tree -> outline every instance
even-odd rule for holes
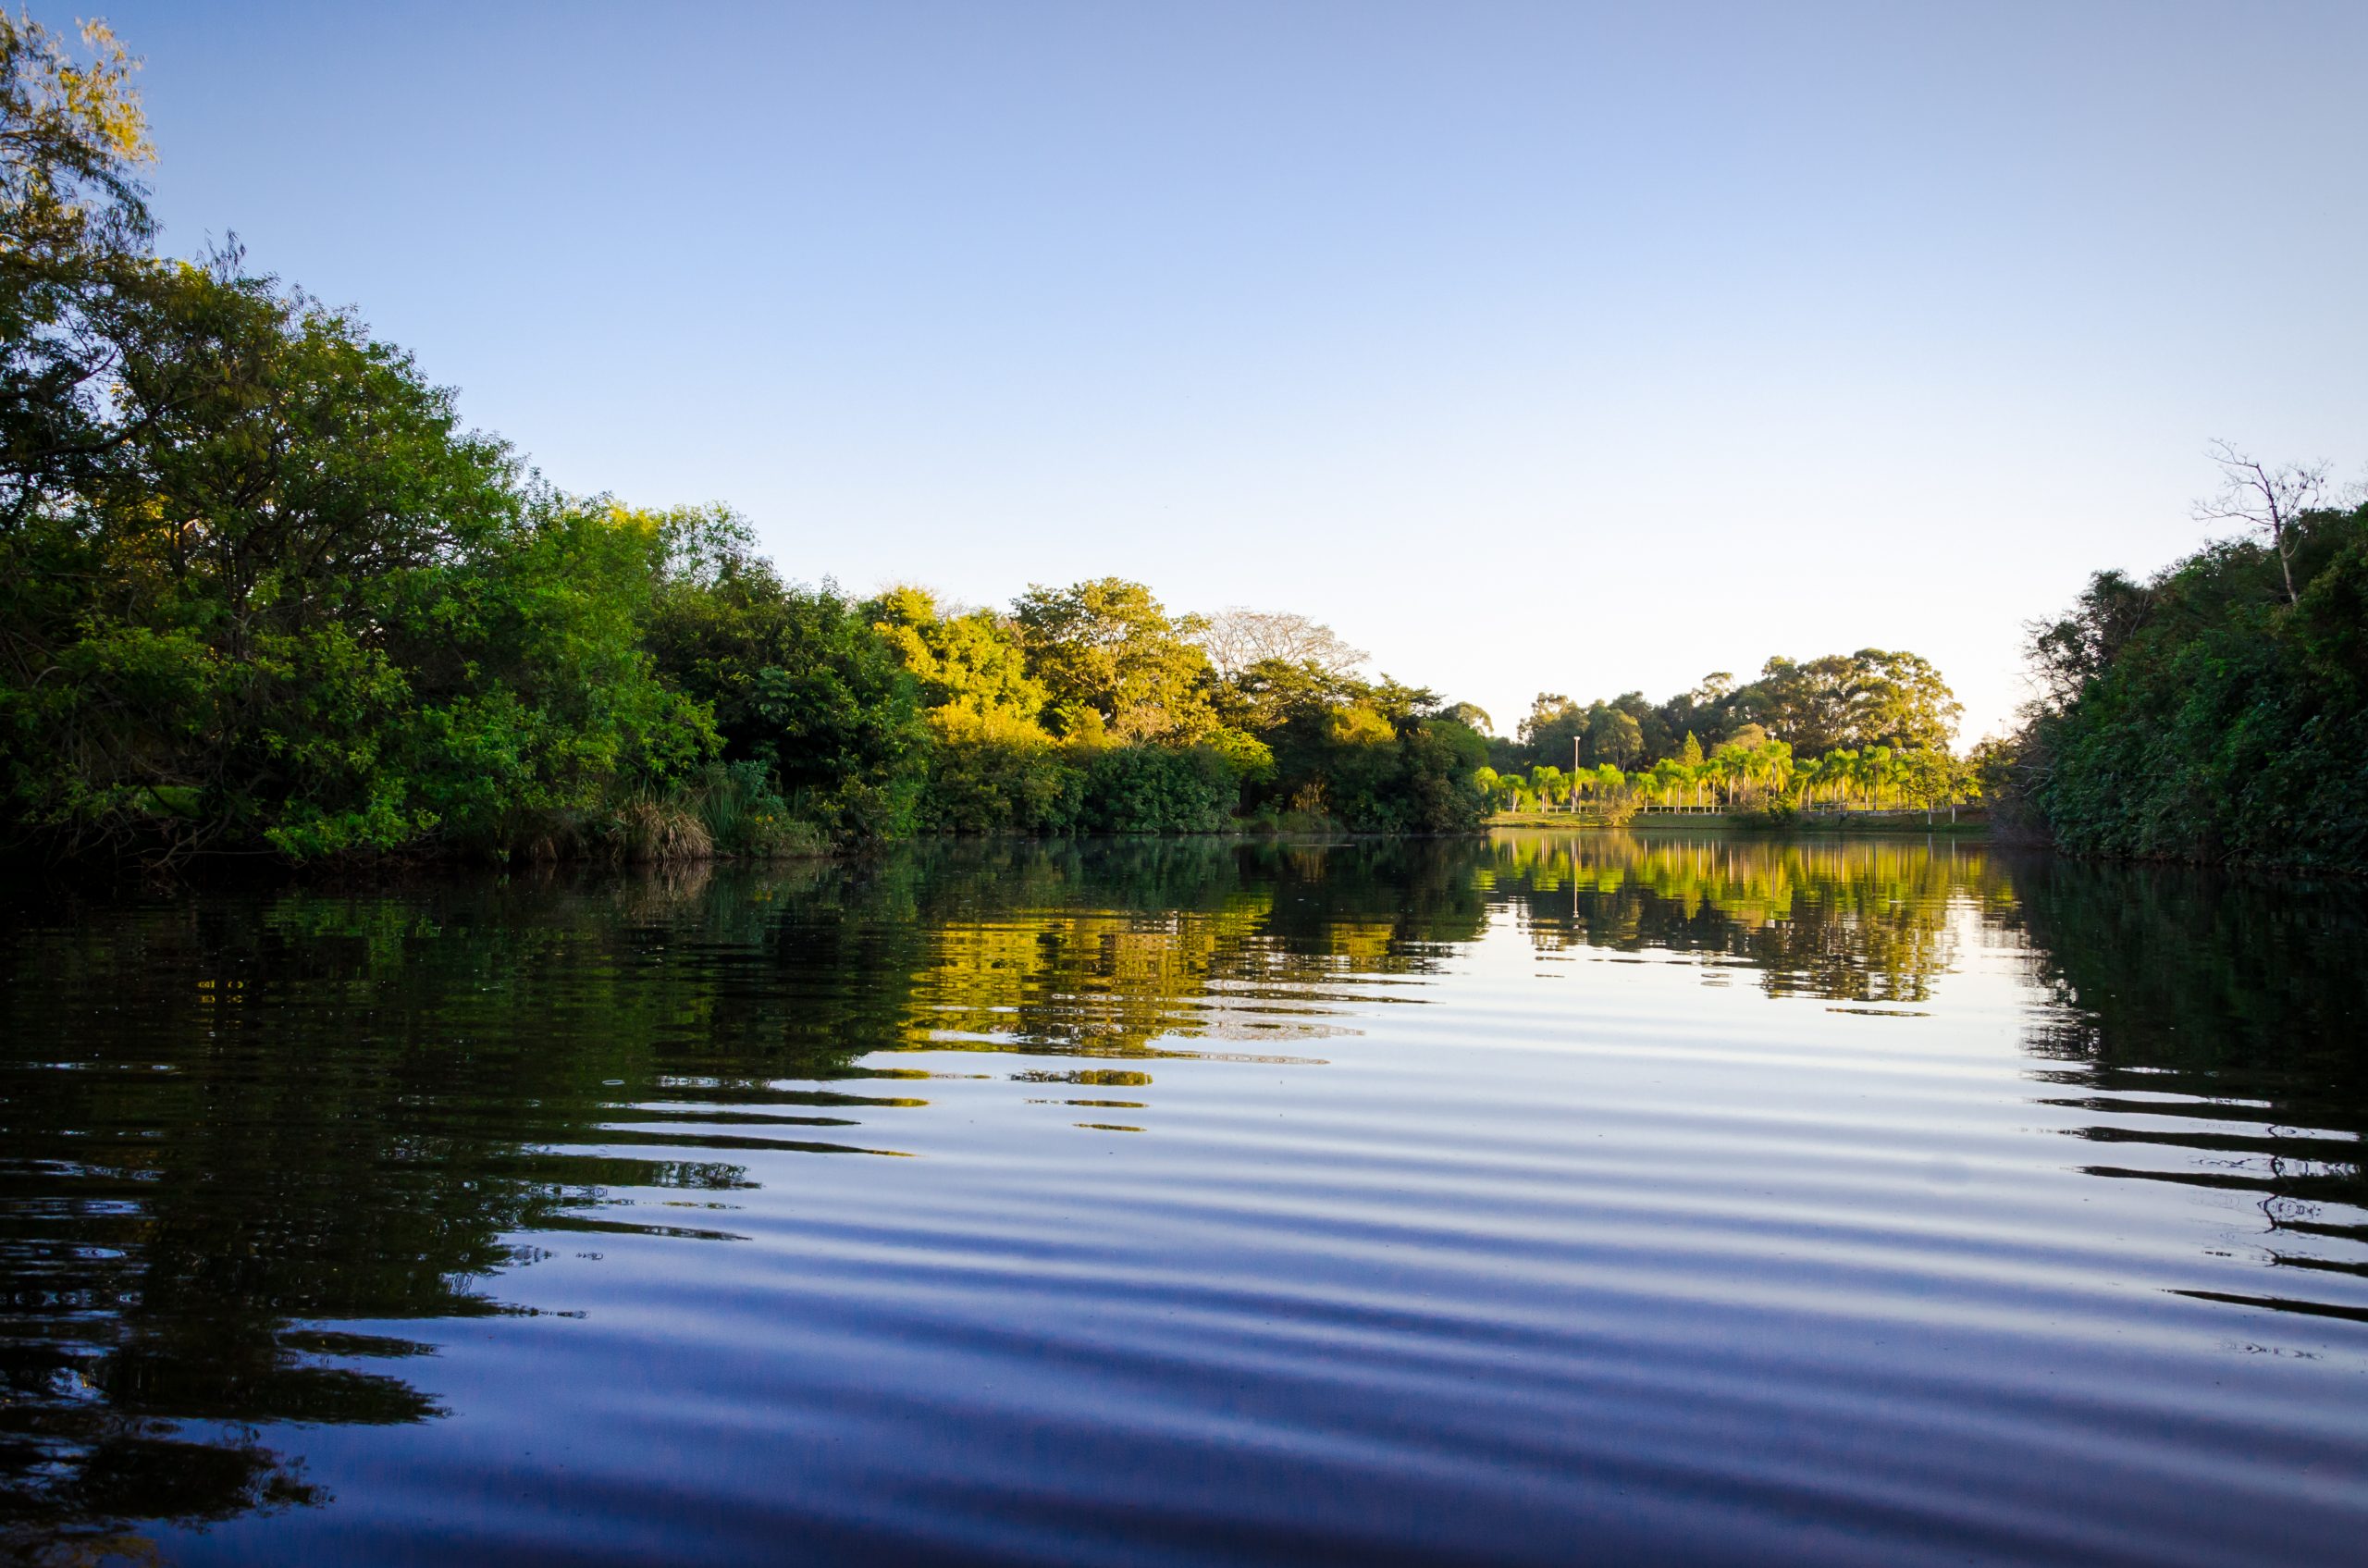
[[[2239,522],[2264,534],[2278,561],[2286,599],[2290,605],[2298,601],[2292,562],[2297,523],[2308,513],[2329,507],[2328,465],[2289,463],[2272,469],[2226,440],[2214,440],[2206,453],[2224,472],[2224,488],[2214,500],[2197,503],[2193,515],[2201,522]]]
[[[1713,748],[1748,718],[1732,673],[1713,671],[1692,690],[1676,696],[1654,708],[1659,730],[1665,738],[1694,733],[1705,738]],[[1649,756],[1655,742],[1651,729],[1646,732]]]
[[[1992,735],[1977,743],[1961,764],[1960,797],[1987,803],[2018,794],[2018,775],[2023,759],[2016,737]]]
[[[1573,743],[1584,735],[1588,722],[1588,710],[1564,695],[1541,692],[1535,698],[1530,713],[1518,723],[1517,733],[1532,761],[1557,766],[1577,759]]]
[[[1796,770],[1794,776],[1803,806],[1815,807],[1821,798],[1832,794],[1840,771],[1840,759],[1844,753],[1834,752],[1822,757],[1806,759]]]
[[[1442,709],[1439,716],[1458,723],[1485,737],[1494,735],[1493,722],[1489,712],[1470,702],[1457,702]]]
[[[1240,671],[1212,693],[1215,710],[1222,722],[1255,734],[1281,728],[1305,717],[1326,715],[1366,698],[1371,689],[1363,683],[1330,673],[1315,664],[1267,660]]]
[[[1257,611],[1232,606],[1201,621],[1195,638],[1219,679],[1230,680],[1255,664],[1269,661],[1312,665],[1333,677],[1353,675],[1366,661],[1370,655],[1348,645],[1328,626],[1294,612]]]
[[[2097,573],[2071,611],[2055,621],[2026,623],[2026,660],[2037,689],[2036,700],[2043,711],[2059,712],[2069,707],[2092,680],[2111,665],[2124,646],[2145,627],[2154,606],[2152,586],[2136,583],[2117,571]]]
[[[2141,583],[2101,573],[2073,609],[2033,636],[2039,698],[2026,711],[2020,733],[1985,756],[1984,791],[2003,818],[2042,830],[2059,845],[2080,853],[2351,870],[2368,869],[2368,507],[2288,512],[2281,530],[2215,542]]]
[[[1917,654],[1869,648],[1848,655],[1833,654],[1800,664],[1781,656],[1769,659],[1758,680],[1738,696],[1757,720],[1797,751],[1814,756],[1841,747],[1890,746],[1946,746],[1962,709],[1935,668]]]
[[[1424,833],[1462,833],[1477,827],[1486,808],[1486,796],[1478,781],[1488,753],[1486,739],[1472,728],[1449,718],[1418,719],[1398,740],[1400,772],[1395,789],[1395,809],[1386,821],[1393,830]]]
[[[1881,809],[1885,796],[1894,787],[1898,768],[1892,749],[1885,747],[1870,747],[1858,753],[1855,766],[1856,783],[1867,799],[1870,809]]]
[[[1642,731],[1634,715],[1606,704],[1597,704],[1588,710],[1585,747],[1589,760],[1623,769],[1639,759],[1645,751]]]
[[[1860,744],[1881,744],[1894,748],[1945,747],[1954,737],[1963,709],[1937,670],[1926,660],[1911,652],[1865,648],[1851,656],[1857,670],[1853,717],[1855,736]]]
[[[659,668],[671,682],[712,710],[727,759],[761,765],[802,815],[843,837],[869,840],[910,832],[928,759],[929,735],[921,718],[920,687],[866,611],[827,581],[816,589],[784,584],[755,549],[746,525],[728,513],[672,513],[653,520],[672,547],[647,636]]]
[[[0,13],[0,525],[18,523],[46,498],[89,475],[154,411],[116,407],[106,383],[122,364],[122,314],[143,303],[161,274],[149,251],[154,228],[136,172],[154,158],[138,97],[129,82],[135,65],[104,25],[86,22],[80,31],[91,59],[78,62],[59,36],[27,19]]]
[[[1646,776],[1655,802],[1663,807],[1673,805],[1691,792],[1693,770],[1688,764],[1674,758],[1662,758],[1652,764]]]
[[[1739,786],[1749,775],[1751,769],[1747,747],[1730,741],[1717,748],[1704,765],[1704,772],[1718,790],[1721,803],[1732,807]]]
[[[203,850],[272,848],[301,858],[445,842],[500,848],[624,791],[682,776],[714,743],[705,716],[656,680],[639,646],[640,620],[662,551],[651,528],[524,487],[501,443],[459,428],[449,393],[427,384],[402,351],[373,340],[356,320],[236,269],[235,253],[204,268],[174,263],[115,323],[110,413],[123,434],[109,458],[0,533],[0,754],[11,817],[51,845],[173,861]]]
[[[910,586],[889,589],[862,608],[906,669],[918,679],[923,703],[932,715],[958,715],[1005,728],[1031,728],[1039,724],[1049,697],[1044,685],[1027,672],[1027,656],[1014,623],[988,610],[956,611],[943,609],[927,590]]]
[[[1441,700],[1438,693],[1431,688],[1409,685],[1385,674],[1379,682],[1360,687],[1363,700],[1401,730],[1414,722],[1440,717]]]
[[[1030,673],[1047,690],[1049,727],[1067,736],[1097,728],[1122,741],[1156,739],[1186,743],[1206,733],[1215,722],[1210,701],[1211,665],[1195,640],[1204,628],[1198,616],[1170,617],[1145,586],[1111,576],[1060,589],[1033,586],[1016,603],[1014,618]]]
[[[1950,752],[1930,747],[1913,750],[1898,759],[1898,786],[1901,794],[1911,803],[1924,807],[1930,822],[1937,807],[1953,804],[1962,796],[1964,767]]]

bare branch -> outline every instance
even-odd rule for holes
[[[1221,678],[1229,678],[1267,659],[1296,664],[1312,662],[1329,675],[1341,676],[1355,673],[1371,657],[1363,650],[1350,647],[1328,626],[1290,611],[1260,611],[1234,606],[1209,616],[1197,639]]]
[[[2329,465],[2324,462],[2313,464],[2289,463],[2272,468],[2224,438],[2208,444],[2205,455],[2224,471],[2224,487],[2215,497],[2196,503],[2192,514],[2199,523],[2237,522],[2266,534],[2279,560],[2287,596],[2290,603],[2298,598],[2292,576],[2293,525],[2301,516],[2330,505]]]

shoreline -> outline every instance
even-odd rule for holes
[[[1925,821],[1918,815],[1871,812],[1795,817],[1779,821],[1749,813],[1647,813],[1617,822],[1582,813],[1498,812],[1486,820],[1486,830],[1657,833],[1701,831],[1781,835],[1805,833],[1843,836],[1944,836],[1955,839],[1989,840],[1995,835],[1988,820]]]

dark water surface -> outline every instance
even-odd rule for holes
[[[2368,917],[2357,890],[2003,858],[1962,846],[1590,835],[1292,850],[1205,843],[920,848],[869,864],[436,882],[393,891],[211,892],[117,905],[14,894],[0,945],[0,1556],[32,1562],[594,1564],[802,1562],[2333,1564],[2368,1561]]]

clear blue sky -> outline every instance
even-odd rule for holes
[[[1105,573],[1146,579],[1176,608],[1289,607],[1328,620],[1391,673],[1484,704],[1508,732],[1536,690],[1667,695],[1711,671],[1873,644],[1924,651],[1960,689],[1971,740],[2018,701],[2018,623],[2065,603],[2097,566],[2154,567],[2196,543],[2207,437],[2362,473],[2368,432],[2368,5],[1707,6],[1191,4],[735,6],[174,4],[103,10],[142,56],[168,249],[237,230],[256,263],[362,314],[563,487],[655,504],[722,499],[746,511],[788,574],[863,588],[909,579],[973,603]]]

